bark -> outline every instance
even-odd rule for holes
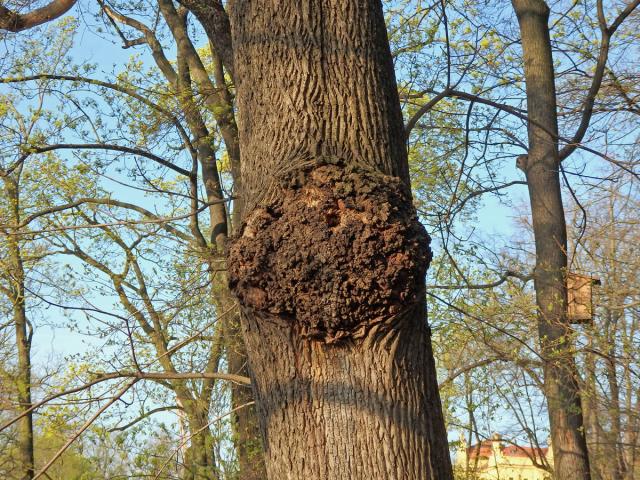
[[[77,0],[55,0],[40,8],[34,9],[33,11],[22,14],[11,10],[0,4],[0,29],[15,32],[22,31],[40,25],[57,18],[63,15],[73,7]]]
[[[175,78],[175,86],[180,94],[181,107],[185,114],[185,118],[194,137],[194,144],[197,148],[202,178],[209,202],[215,202],[223,196],[215,156],[208,129],[197,105],[191,85],[192,78],[216,120],[225,144],[234,181],[233,221],[237,225],[242,213],[243,205],[240,172],[240,153],[237,129],[233,109],[233,101],[224,78],[223,62],[229,71],[233,65],[228,65],[229,53],[219,42],[211,46],[215,84],[211,80],[188,34],[183,13],[176,10],[171,1],[159,0],[159,7],[173,34],[178,48],[177,74],[168,62],[155,36],[149,29],[133,24],[132,20],[120,15],[117,19],[143,31],[161,69],[170,83]],[[254,407],[242,407],[232,417],[239,468],[239,478],[243,480],[263,479],[265,475],[261,444]],[[248,375],[243,343],[238,341],[237,319],[235,314],[226,327],[229,372]],[[229,228],[225,205],[218,202],[209,208],[212,227],[211,240],[219,253],[223,252]],[[231,299],[227,288],[225,275],[218,273],[212,279],[212,285],[226,285],[216,288],[215,297],[222,313],[231,310]],[[251,402],[253,393],[244,387],[232,385],[231,402],[234,409]],[[218,32],[210,32],[211,24],[203,23],[211,39],[217,36]],[[203,6],[195,2],[181,2],[186,6]],[[222,10],[227,23],[226,36],[230,38],[226,13]],[[214,5],[213,9],[222,8]]]
[[[27,320],[24,301],[24,289],[22,287],[20,296],[14,304],[14,316],[18,361],[17,370],[18,410],[20,414],[32,406],[31,389],[31,361],[30,357],[31,345],[31,338],[27,328]],[[18,421],[18,461],[21,467],[20,478],[27,480],[32,478],[34,473],[34,454],[33,415],[29,413]]]
[[[233,167],[238,165],[240,153],[239,149],[237,128],[231,98],[224,82],[223,74],[219,72],[218,62],[223,60],[216,49],[211,49],[214,63],[214,76],[216,76],[218,85],[213,84],[188,34],[186,23],[186,12],[183,8],[178,12],[174,7],[173,3],[167,0],[157,0],[165,19],[170,28],[175,39],[179,52],[179,56],[184,58],[187,62],[191,76],[204,100],[205,104],[210,110],[218,125]]]
[[[221,183],[217,169],[215,153],[210,133],[198,108],[194,101],[195,97],[192,88],[192,75],[202,75],[204,68],[200,69],[201,65],[200,60],[187,34],[186,25],[186,16],[180,16],[173,7],[172,3],[160,0],[159,5],[164,16],[171,29],[177,45],[177,66],[176,87],[185,119],[194,138],[193,143],[197,151],[198,162],[200,163],[202,179],[208,201],[212,204],[209,209],[210,219],[212,231],[210,235],[211,243],[216,246],[218,252],[222,252],[228,233],[226,208],[224,204],[219,202],[223,197]],[[190,68],[193,63],[199,65],[195,68]]]
[[[234,77],[233,50],[232,47],[230,25],[228,15],[223,6],[221,1],[217,0],[179,0],[179,2],[191,11],[196,17],[203,27],[210,41],[214,51],[221,60],[224,66],[232,78]]]
[[[231,408],[236,411],[231,416],[233,435],[233,441],[237,457],[238,467],[238,474],[232,478],[239,480],[262,480],[266,478],[262,441],[255,406],[250,404],[254,401],[253,391],[249,386],[235,383],[230,383],[231,393]],[[240,313],[235,300],[227,287],[226,272],[219,272],[212,282],[216,287],[215,297],[218,312],[226,312],[220,326],[226,355],[228,374],[250,377],[245,345],[240,332]]]
[[[596,335],[592,324],[588,336],[588,341],[585,356],[584,373],[584,382],[581,390],[582,394],[582,400],[583,414],[585,423],[586,439],[588,446],[592,480],[603,480],[605,477],[602,466],[607,457],[602,452],[602,446],[604,434],[598,410],[599,406],[598,382],[598,373],[596,369],[596,356],[593,352],[594,348],[594,339]]]
[[[529,123],[529,151],[527,156],[520,159],[519,167],[525,171],[529,192],[536,249],[535,289],[538,308],[538,323],[539,337],[544,364],[544,387],[547,400],[554,457],[554,469],[557,479],[590,479],[589,461],[585,436],[577,369],[573,352],[572,332],[567,316],[566,272],[567,268],[567,233],[562,201],[559,169],[560,165],[557,142],[558,132],[554,72],[548,24],[549,8],[543,0],[511,0],[519,21],[523,51]]]
[[[242,325],[264,441],[267,473],[270,479],[452,479],[452,473],[424,305],[424,274],[430,259],[428,239],[412,208],[401,112],[380,1],[317,0],[312,1],[236,0],[230,10],[237,90],[245,220],[229,252],[229,281],[243,307]]]
[[[605,333],[607,341],[605,365],[605,372],[609,389],[608,409],[610,418],[610,455],[609,460],[611,464],[612,480],[623,480],[626,472],[626,467],[622,443],[622,426],[620,406],[620,388],[616,366],[616,353],[615,349],[616,333],[621,314],[621,311],[613,311],[607,308],[605,311],[606,324]],[[621,304],[622,302],[613,304]]]
[[[215,480],[219,478],[217,467],[213,453],[214,449],[214,438],[208,426],[209,419],[208,414],[210,397],[194,400],[191,396],[187,397],[182,396],[182,392],[177,397],[185,412],[188,425],[188,430],[190,437],[189,445],[185,452],[184,465],[184,469],[181,478],[184,480]],[[176,390],[181,392],[181,386]]]
[[[234,383],[231,385],[232,409],[243,407],[235,413],[232,418],[234,435],[234,442],[238,459],[239,474],[238,480],[263,480],[266,476],[261,435],[255,405],[241,407],[255,400],[254,399],[253,391],[245,386]],[[245,345],[241,335],[239,315],[235,315],[228,323],[225,335],[229,373],[245,376],[250,376]]]
[[[25,291],[25,274],[20,244],[16,235],[7,235],[8,273],[10,301],[12,307],[17,356],[17,364],[15,378],[18,410],[20,414],[32,406],[31,391],[31,334],[26,312]],[[34,474],[34,453],[33,420],[32,413],[27,413],[17,423],[17,452],[16,459],[18,464],[17,477],[22,480],[30,480]],[[6,197],[9,203],[10,221],[16,225],[20,225],[20,201],[17,180],[11,176],[4,179]],[[20,175],[18,171],[16,178]]]

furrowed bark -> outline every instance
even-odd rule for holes
[[[243,306],[242,324],[264,439],[266,468],[270,479],[452,479],[451,467],[424,305],[424,274],[430,259],[429,241],[411,203],[403,124],[380,1],[317,0],[313,1],[235,0],[230,11],[237,91],[245,221],[229,251],[229,283]]]
[[[529,122],[529,154],[519,159],[519,167],[525,172],[529,191],[536,250],[535,286],[538,314],[539,339],[544,361],[544,388],[548,406],[556,479],[590,479],[590,472],[577,370],[573,349],[572,331],[567,315],[566,271],[567,267],[567,243],[566,224],[561,195],[560,174],[560,162],[557,143],[558,131],[554,71],[548,23],[549,9],[543,0],[512,0],[521,31]]]

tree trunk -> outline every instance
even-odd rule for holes
[[[31,342],[30,335],[27,330],[27,320],[23,295],[13,304],[18,360],[16,380],[18,405],[18,412],[21,413],[32,406],[31,391],[31,364],[30,360]],[[20,479],[29,480],[34,476],[34,452],[33,419],[32,413],[28,413],[17,422],[18,434],[18,461],[21,467]]]
[[[17,368],[15,378],[15,384],[17,396],[18,414],[32,407],[31,390],[31,336],[26,313],[25,290],[25,273],[18,236],[9,234],[7,238],[7,251],[9,268],[8,275],[10,296],[9,300],[12,306],[17,356]],[[34,453],[33,420],[32,413],[27,413],[17,423],[17,446],[18,478],[22,480],[28,480],[34,477]],[[18,185],[19,180],[10,177],[4,179],[6,196],[9,204],[10,221],[17,226],[20,222],[20,201]],[[18,171],[16,177],[21,176]]]
[[[185,452],[184,465],[184,470],[182,476],[182,480],[217,480],[219,477],[215,460],[213,453],[214,449],[214,438],[208,426],[208,402],[199,406],[197,401],[188,401],[184,403],[188,421],[188,430],[190,437],[189,445]]]
[[[270,479],[452,479],[452,473],[424,305],[424,275],[431,257],[428,236],[418,221],[411,202],[403,124],[380,1],[320,0],[311,1],[235,0],[230,10],[238,101],[245,221],[229,251],[229,281],[243,308],[242,324],[264,439],[266,469]]]
[[[225,144],[231,167],[234,183],[233,226],[237,225],[243,208],[242,185],[239,169],[240,152],[231,96],[226,86],[219,48],[211,48],[214,67],[215,89],[190,39],[185,22],[186,18],[179,15],[172,2],[160,0],[159,4],[167,22],[170,26],[178,47],[178,66],[177,83],[178,91],[185,94],[181,97],[183,111],[196,145],[207,199],[213,203],[209,208],[211,227],[211,243],[216,246],[216,256],[224,250],[229,228],[226,206],[218,202],[223,196],[219,174],[208,128],[194,101],[195,96],[191,86],[192,76],[204,96],[205,102],[215,117]],[[237,409],[232,418],[240,480],[262,480],[265,475],[260,439],[254,406]],[[237,312],[226,323],[228,369],[236,374],[248,375],[243,342],[239,340]],[[216,300],[221,312],[227,312],[231,307],[231,297],[226,286],[226,276],[218,272],[212,278]],[[232,385],[231,400],[233,410],[252,401],[252,392],[242,386]],[[181,2],[190,7],[196,6],[201,11],[205,11],[205,2]],[[221,5],[213,3],[209,9],[221,9],[227,18]],[[211,24],[203,23],[206,30]],[[220,280],[225,287],[218,287]],[[230,52],[224,52],[228,58]]]
[[[239,474],[238,480],[263,480],[266,475],[261,437],[255,405],[246,405],[255,400],[252,390],[243,385],[231,384],[231,391],[232,408],[241,409],[234,413],[232,418],[234,434],[234,442],[238,459]],[[245,345],[241,336],[239,315],[234,315],[228,323],[225,335],[227,350],[228,369],[230,373],[246,376],[250,375]]]
[[[559,176],[558,133],[553,61],[548,27],[549,9],[543,0],[512,0],[520,26],[523,51],[529,123],[529,156],[518,165],[525,171],[529,190],[536,250],[535,287],[538,310],[539,337],[544,364],[544,385],[548,406],[556,478],[561,479],[590,479],[590,474],[577,371],[573,350],[572,333],[567,314],[566,272],[567,268],[567,239]]]
[[[620,389],[616,367],[616,335],[621,315],[619,310],[616,311],[606,308],[605,313],[606,322],[605,335],[607,345],[605,350],[607,355],[604,362],[605,366],[605,372],[609,389],[609,398],[605,400],[605,406],[608,402],[608,408],[610,423],[610,454],[609,461],[611,465],[612,480],[623,480],[625,475],[626,468],[622,442],[622,427],[620,403]],[[613,305],[620,305],[624,303],[617,301],[616,296]]]
[[[585,437],[589,450],[589,457],[592,480],[602,480],[608,477],[602,472],[606,470],[606,460],[608,457],[603,451],[605,444],[602,426],[598,409],[601,400],[598,389],[599,381],[596,360],[596,356],[593,352],[596,348],[594,341],[598,335],[593,325],[591,325],[587,335],[588,341],[585,355],[584,366],[583,384],[581,388],[583,413],[585,428]]]

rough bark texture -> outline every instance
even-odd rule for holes
[[[428,240],[411,207],[402,119],[380,1],[320,0],[235,0],[230,11],[234,48],[246,221],[235,246],[230,247],[230,280],[245,309],[242,322],[264,439],[267,472],[270,479],[452,479],[451,468],[424,306],[424,271],[429,261]]]
[[[274,201],[252,210],[230,252],[229,284],[245,307],[261,313],[288,319],[297,335],[332,342],[347,338],[364,337],[372,325],[389,320],[417,302],[425,294],[420,285],[431,258],[428,236],[416,217],[409,190],[399,179],[373,172],[358,171],[351,166],[338,163],[311,167],[286,180],[279,195]]]
[[[556,479],[589,479],[590,475],[577,370],[573,353],[572,332],[567,316],[566,272],[567,268],[567,241],[565,217],[562,202],[559,170],[560,166],[557,141],[558,133],[554,72],[548,24],[549,8],[543,0],[512,0],[521,29],[529,122],[529,155],[521,160],[519,167],[525,170],[529,191],[536,250],[535,286],[538,309],[538,329],[544,364],[544,385],[548,406]]]
[[[240,137],[242,150],[245,211],[249,212],[266,197],[275,195],[276,180],[303,166],[327,158],[343,159],[349,163],[398,177],[408,184],[408,168],[403,137],[403,124],[384,22],[376,1],[359,2],[341,1],[262,2],[235,0],[232,9],[232,27],[236,69],[237,99],[242,123]]]

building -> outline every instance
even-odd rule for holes
[[[544,467],[553,465],[553,458],[552,449],[548,447],[542,447],[538,448],[526,447],[504,442],[500,434],[494,434],[490,439],[474,445],[467,446],[465,441],[461,439],[461,445],[457,452],[454,464],[457,479],[480,480],[551,480],[551,474]]]

